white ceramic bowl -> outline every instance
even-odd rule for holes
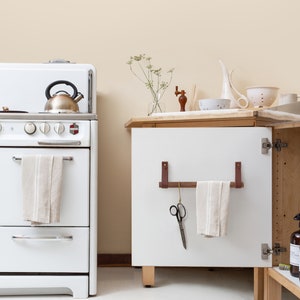
[[[200,110],[213,110],[228,109],[230,108],[230,104],[231,100],[229,99],[200,99],[199,102],[199,106]]]
[[[279,88],[275,87],[255,86],[253,87],[248,87],[246,90],[248,99],[250,104],[255,107],[268,107],[272,105],[276,99],[277,97]]]

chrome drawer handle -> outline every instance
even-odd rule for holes
[[[69,241],[73,240],[73,236],[36,236],[18,235],[14,235],[13,234],[12,239],[17,240],[43,240],[60,241]]]
[[[57,146],[62,145],[81,145],[81,141],[72,140],[70,141],[63,141],[56,140],[52,141],[38,141],[38,144],[41,145],[53,145]]]
[[[70,161],[74,160],[73,159],[73,157],[71,156],[65,156],[64,155],[63,160]],[[14,156],[11,158],[15,161],[18,161],[23,160],[21,159],[23,158]]]

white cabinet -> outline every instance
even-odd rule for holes
[[[132,265],[137,266],[193,266],[248,267],[272,267],[272,256],[262,260],[261,251],[261,246],[264,242],[272,246],[272,150],[262,155],[262,137],[272,141],[272,129],[263,127],[221,127],[217,128],[132,128]],[[230,197],[227,236],[219,238],[206,238],[197,234],[196,229],[196,221],[195,188],[181,188],[182,201],[187,210],[187,215],[183,222],[187,243],[187,249],[183,249],[177,219],[169,214],[169,206],[179,203],[178,188],[160,188],[163,161],[167,161],[169,166],[169,181],[178,182],[191,182],[211,180],[235,180],[235,162],[241,162],[242,167],[241,171],[244,188],[230,188]]]

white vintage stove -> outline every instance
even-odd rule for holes
[[[96,73],[93,65],[54,62],[42,64],[0,64],[0,105],[4,110],[0,112],[0,235],[1,242],[0,255],[0,295],[51,294],[71,294],[75,298],[86,298],[97,293],[97,148],[97,134],[98,124],[96,112]],[[63,173],[60,215],[60,221],[56,223],[33,225],[23,219],[22,204],[22,159],[28,155],[55,155],[63,157]],[[79,113],[45,113],[44,108],[47,99],[45,91],[49,85],[58,80],[66,80],[73,83],[84,98],[78,102]],[[66,89],[70,88],[59,84],[52,89]]]

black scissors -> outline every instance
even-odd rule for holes
[[[184,206],[180,201],[176,206],[174,205],[170,206],[169,210],[171,215],[174,216],[176,216],[179,226],[182,240],[183,246],[186,250],[186,242],[184,230],[182,222],[183,219],[186,215],[186,210]]]

